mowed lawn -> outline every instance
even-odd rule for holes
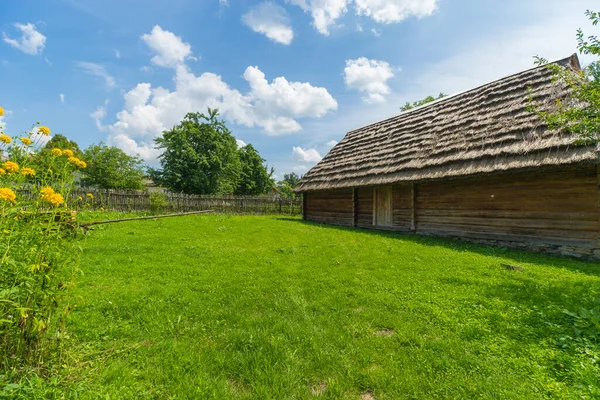
[[[63,371],[69,383],[66,398],[281,399],[327,398],[332,399],[484,399],[591,398],[599,394],[600,378],[594,347],[575,345],[572,318],[564,312],[594,307],[594,299],[600,297],[600,265],[553,257],[478,246],[455,241],[306,224],[299,219],[280,217],[202,215],[104,225],[91,232],[84,243],[83,274],[74,293],[76,305],[69,319],[70,347]],[[521,265],[525,271],[509,271],[500,266],[505,263]]]

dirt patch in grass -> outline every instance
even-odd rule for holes
[[[387,328],[385,329],[383,329],[375,331],[374,334],[376,336],[380,336],[389,337],[393,335],[395,330]]]
[[[328,387],[327,383],[326,382],[322,382],[318,384],[313,386],[311,389],[311,393],[315,396],[319,396],[323,394],[324,394]]]

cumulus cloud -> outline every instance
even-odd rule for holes
[[[107,72],[105,67],[101,64],[89,62],[77,62],[77,66],[85,72],[93,76],[95,76],[104,80],[107,87],[112,89],[115,85],[115,79]]]
[[[157,54],[150,60],[155,64],[164,67],[175,67],[184,63],[185,59],[192,58],[191,47],[188,43],[183,42],[181,38],[169,31],[163,30],[160,26],[156,25],[152,29],[151,33],[142,35],[141,39],[147,44],[149,48]]]
[[[3,41],[27,54],[34,55],[42,52],[45,46],[46,36],[37,31],[35,25],[31,23],[24,24],[16,23],[13,25],[21,32],[21,37],[15,39],[10,37],[3,31]]]
[[[107,98],[102,106],[98,106],[96,110],[90,114],[90,117],[94,120],[98,130],[102,131],[104,128],[102,124],[102,120],[107,114],[107,108],[109,101]]]
[[[357,15],[368,17],[379,23],[383,23],[387,24],[400,22],[412,16],[420,18],[433,14],[437,9],[438,0],[286,0],[290,3],[301,7],[304,11],[312,16],[314,26],[321,34],[330,35],[330,27],[334,26],[337,20],[343,16],[351,5],[353,5]],[[362,31],[362,27],[359,23],[358,30]]]
[[[327,141],[326,146],[329,148],[333,148],[338,142],[334,140],[332,140],[328,142]]]
[[[153,140],[167,130],[179,123],[186,113],[210,108],[218,108],[221,114],[228,122],[249,127],[260,127],[265,134],[274,136],[293,133],[303,130],[299,120],[306,118],[320,118],[337,108],[337,102],[325,88],[313,86],[309,83],[288,81],[285,77],[278,77],[269,82],[263,72],[256,66],[248,66],[243,75],[251,89],[244,94],[228,85],[219,75],[207,71],[196,76],[183,61],[185,57],[182,52],[179,57],[170,58],[182,64],[174,65],[175,61],[162,64],[174,69],[174,88],[155,87],[150,83],[140,83],[124,94],[124,104],[122,110],[117,113],[115,122],[104,126],[102,122],[106,115],[106,104],[98,108],[91,116],[96,122],[100,130],[107,130],[109,137],[108,142],[120,147],[131,154],[138,154],[148,160],[156,157],[157,153],[153,146]],[[172,33],[167,32],[169,37],[176,37]]]
[[[303,149],[300,147],[293,147],[292,155],[294,160],[301,163],[307,163],[311,164],[318,163],[323,158],[320,154],[316,149]]]
[[[288,0],[289,3],[299,6],[307,13],[311,15],[313,19],[313,25],[317,30],[317,31],[326,36],[330,34],[330,27],[335,24],[335,21],[345,14],[348,6],[352,2],[349,0]]]
[[[394,76],[393,69],[387,62],[375,60],[372,60],[362,57],[355,60],[347,60],[344,72],[344,78],[346,86],[350,89],[355,89],[364,94],[363,100],[368,103],[380,103],[385,101],[384,95],[390,93],[390,89],[386,82]]]
[[[264,2],[259,4],[246,13],[242,18],[243,22],[255,32],[263,34],[272,40],[282,44],[289,45],[292,41],[294,34],[290,24],[289,16],[284,8],[272,2]]]
[[[356,11],[358,15],[362,15],[370,17],[376,22],[388,24],[400,22],[412,16],[420,18],[431,15],[437,10],[437,6],[438,0],[355,0]]]
[[[236,143],[239,149],[240,148],[245,147],[247,144],[243,141],[239,139],[236,139]]]
[[[60,95],[59,93],[59,97],[62,104],[64,104],[65,100],[65,95],[61,93]]]

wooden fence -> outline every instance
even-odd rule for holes
[[[158,192],[150,193],[145,191],[106,190],[84,189],[77,189],[71,192],[68,201],[69,206],[78,210],[90,209],[95,210],[102,208],[106,210],[130,212],[131,211],[182,212],[212,210],[220,213],[239,214],[271,214],[302,215],[303,202],[301,197],[292,199],[269,195],[257,196],[211,195],[188,195],[180,193]],[[165,203],[162,207],[158,205],[157,196],[163,195]]]

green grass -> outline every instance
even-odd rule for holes
[[[600,294],[600,265],[542,255],[482,247],[455,241],[347,229],[309,224],[293,218],[207,215],[123,223],[97,227],[86,240],[81,280],[75,292],[76,305],[69,319],[70,356],[63,368],[67,398],[286,399],[324,398],[335,399],[378,399],[483,398],[498,399],[575,398],[600,396],[599,347],[575,336],[572,322],[564,310],[590,309]],[[522,265],[525,271],[507,271],[499,266],[503,263]]]

